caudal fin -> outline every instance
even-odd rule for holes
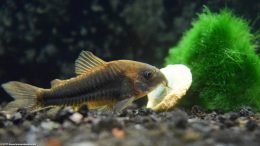
[[[33,108],[36,104],[37,100],[37,93],[42,89],[25,83],[14,81],[10,81],[12,82],[9,82],[2,84],[2,86],[7,93],[14,98],[14,101],[11,102],[4,107],[3,110],[7,112],[14,112],[19,108],[25,108],[29,109]]]

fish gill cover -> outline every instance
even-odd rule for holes
[[[220,109],[226,111],[234,110],[241,106],[250,106],[259,111],[260,109],[260,60],[255,51],[255,45],[253,41],[254,37],[250,32],[250,28],[246,21],[233,15],[231,11],[226,9],[222,10],[219,14],[213,13],[206,7],[203,12],[198,15],[198,20],[194,21],[192,25],[193,26],[183,37],[177,46],[170,49],[168,57],[166,57],[166,64],[173,64],[180,63],[188,65],[191,69],[193,76],[193,83],[188,94],[181,102],[182,105],[188,106],[192,104],[197,104],[207,109]]]

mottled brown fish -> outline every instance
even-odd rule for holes
[[[78,107],[83,104],[87,105],[89,109],[113,109],[117,111],[123,109],[135,100],[146,95],[160,84],[167,84],[167,81],[164,75],[156,67],[140,62],[128,60],[121,60],[106,62],[95,56],[90,52],[86,51],[82,51],[75,63],[75,72],[78,76],[65,80],[60,80],[56,79],[51,82],[51,88],[47,89],[39,88],[25,83],[14,81],[8,82],[2,85],[6,92],[15,99],[14,101],[9,103],[3,110],[11,113],[19,108],[26,108],[30,111],[37,111],[46,108],[61,106],[69,106]]]

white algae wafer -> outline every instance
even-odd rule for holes
[[[191,85],[192,81],[192,75],[190,70],[187,66],[179,64],[175,64],[177,65],[169,65],[164,68],[160,69],[163,74],[164,74],[168,81],[168,87],[166,87],[162,85],[159,86],[154,90],[148,94],[148,99],[147,108],[150,108],[155,111],[160,112],[169,110],[173,108],[174,108],[178,101],[178,100],[184,96]]]

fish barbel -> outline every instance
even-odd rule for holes
[[[11,102],[2,110],[9,112],[13,112],[20,108],[25,108],[32,112],[47,108],[53,107],[66,106],[79,107],[83,104],[87,105],[89,109],[111,109],[119,111],[125,108],[135,100],[144,96],[161,84],[167,84],[167,81],[164,75],[155,67],[145,63],[129,60],[121,60],[106,62],[92,54],[90,51],[82,51],[75,63],[75,72],[77,76],[66,80],[62,80],[56,79],[51,82],[51,89],[45,89],[37,87],[24,83],[16,81],[12,81],[2,84],[2,86],[7,93],[15,99]]]

